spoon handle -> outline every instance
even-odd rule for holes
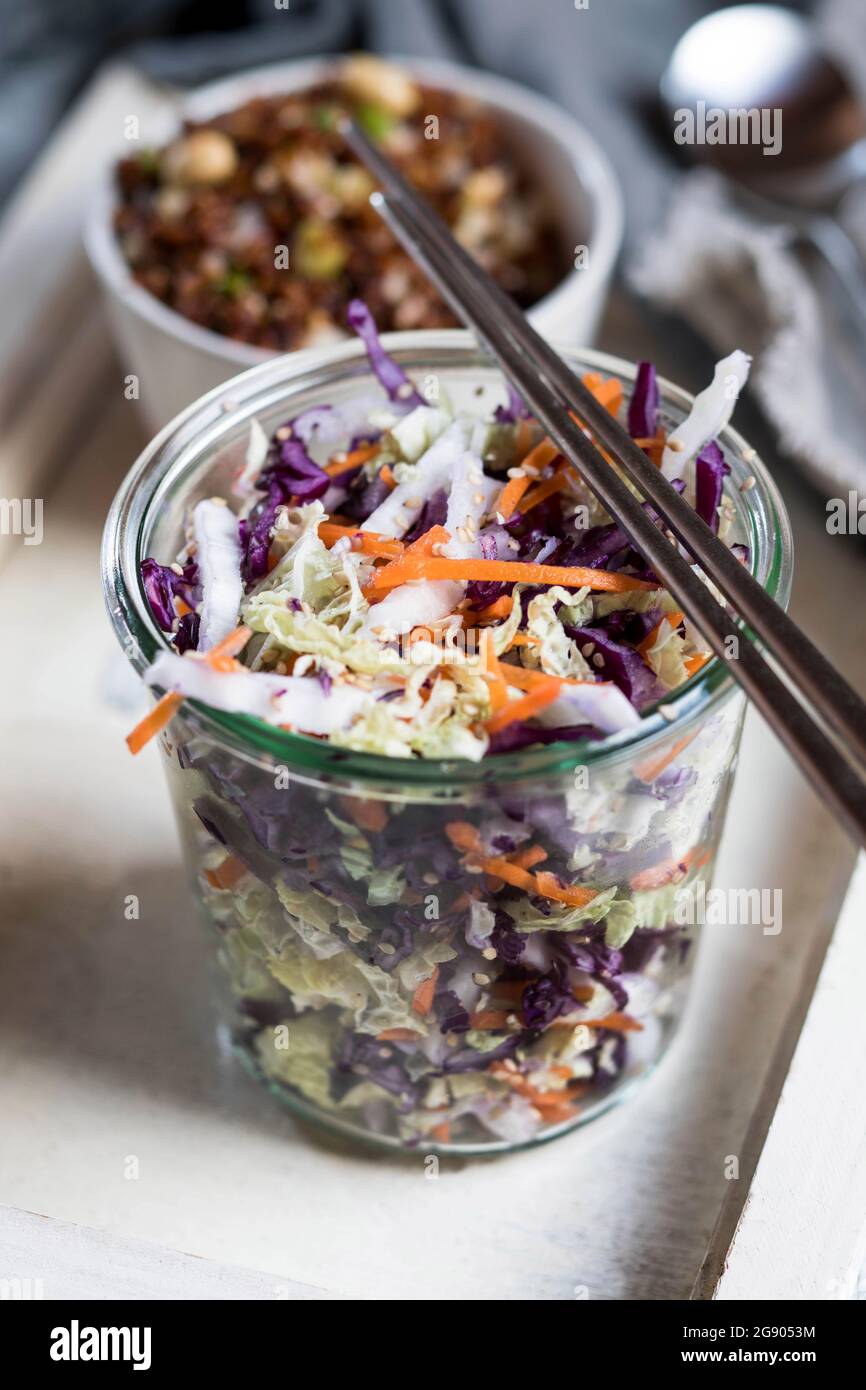
[[[857,325],[866,338],[866,272],[862,255],[852,238],[839,222],[829,217],[819,215],[808,218],[799,228],[800,235],[814,247],[834,273],[845,294],[845,307],[852,319],[856,317]]]

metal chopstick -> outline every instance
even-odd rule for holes
[[[531,409],[566,457],[578,460],[582,477],[611,514],[619,519],[649,563],[699,628],[718,657],[723,660],[850,833],[861,844],[866,846],[866,784],[775,672],[678,551],[648,517],[644,509],[556,397],[503,331],[497,309],[480,288],[472,297],[450,274],[450,263],[437,246],[424,242],[424,231],[404,204],[390,204],[382,194],[373,194],[374,205],[459,314],[482,338]],[[738,658],[729,661],[727,644],[732,636],[738,638]]]
[[[347,120],[342,127],[346,139],[384,186],[391,208],[397,202],[423,218],[426,245],[435,243],[449,258],[449,280],[460,277],[482,286],[496,306],[502,331],[507,324],[514,347],[543,377],[565,407],[572,409],[615,456],[625,472],[658,511],[668,527],[702,567],[786,673],[853,754],[866,764],[866,705],[847,682],[673,487],[616,419],[594,397],[560,357],[531,326],[512,299],[490,278],[455,240],[437,214],[422,202],[396,169],[358,128]]]

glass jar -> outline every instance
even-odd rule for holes
[[[259,1078],[295,1113],[341,1133],[382,1145],[463,1154],[509,1150],[560,1135],[600,1114],[651,1070],[670,1042],[682,1012],[696,947],[696,886],[711,877],[738,747],[744,701],[724,666],[714,659],[633,727],[599,742],[562,743],[470,761],[398,760],[344,749],[186,700],[160,741],[194,891],[212,940],[235,1047]],[[254,415],[268,431],[315,403],[340,404],[374,386],[361,345],[350,343],[328,351],[271,360],[215,390],[167,426],[135,464],[113,504],[103,544],[104,585],[115,632],[136,669],[142,672],[165,641],[148,609],[139,576],[141,558],[172,559],[181,546],[185,513],[202,496],[227,495]],[[787,602],[791,575],[791,532],[778,492],[755,454],[730,427],[719,438],[732,471],[727,488],[754,574],[781,603]],[[500,371],[466,332],[391,334],[388,347],[417,382],[436,377],[458,407],[482,412],[504,397]],[[597,890],[588,910],[552,902],[480,869],[466,843],[514,862],[530,846],[561,881]],[[564,352],[577,371],[599,370],[633,382],[634,366],[596,352]],[[671,428],[689,411],[691,397],[663,381],[662,420]]]

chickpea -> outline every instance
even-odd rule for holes
[[[419,90],[412,80],[397,67],[368,54],[357,54],[346,61],[341,72],[342,80],[352,94],[361,100],[375,103],[398,117],[410,116],[417,108],[420,96]]]
[[[170,145],[163,155],[161,167],[164,179],[169,183],[183,186],[223,183],[231,177],[238,165],[238,156],[235,146],[228,136],[219,131],[202,129],[193,132]]]

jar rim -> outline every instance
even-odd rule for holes
[[[284,405],[290,415],[292,395],[333,385],[349,376],[374,381],[362,342],[352,342],[273,358],[214,388],[169,422],[144,449],[120,485],[107,518],[102,545],[102,580],[109,615],[121,646],[139,674],[168,643],[150,612],[140,575],[142,549],[154,511],[169,485],[175,486],[230,433],[262,411]],[[183,702],[187,716],[211,737],[248,761],[262,757],[299,775],[325,776],[383,788],[385,783],[443,792],[569,773],[579,766],[614,764],[638,752],[645,753],[674,734],[683,735],[734,692],[735,683],[719,658],[713,658],[684,684],[669,692],[642,716],[640,723],[603,739],[556,743],[473,760],[397,758],[339,747],[307,735],[293,733],[243,714],[229,714],[192,699]],[[790,522],[780,494],[764,462],[730,424],[716,437],[731,466],[731,484],[754,478],[755,483],[739,495],[743,512],[750,522],[749,566],[768,593],[785,607],[790,593],[793,553]],[[382,340],[389,353],[411,372],[435,365],[499,370],[494,360],[466,329],[387,333]],[[578,370],[597,369],[633,383],[637,365],[600,351],[553,344],[562,357]],[[662,408],[687,413],[694,398],[668,379],[658,377]]]

